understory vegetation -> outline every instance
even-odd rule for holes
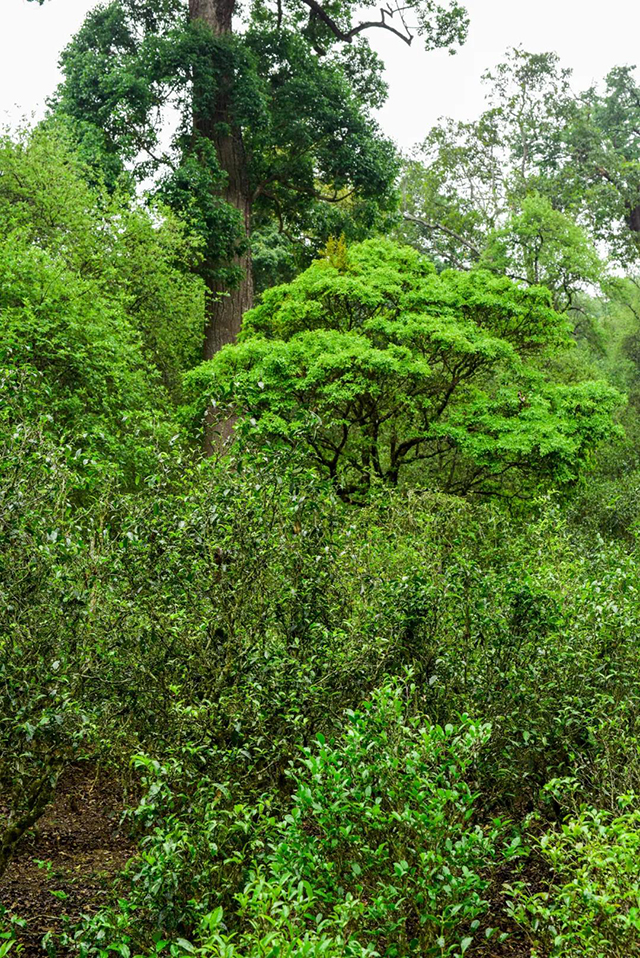
[[[206,230],[196,228],[203,209],[187,204],[188,174],[208,156],[185,144],[176,177],[142,196],[130,171],[137,130],[101,100],[106,146],[90,128],[81,94],[112,27],[123,45],[132,98],[140,62],[127,37],[137,15],[144,49],[165,57],[170,3],[160,4],[157,23],[130,0],[93,15],[66,55],[66,80],[43,124],[0,140],[0,887],[47,813],[69,767],[99,768],[126,790],[122,824],[135,849],[96,905],[46,936],[48,955],[234,958],[452,958],[512,955],[544,958],[623,958],[640,953],[640,461],[640,286],[636,227],[640,158],[624,138],[640,99],[631,71],[613,71],[605,91],[574,97],[556,58],[515,53],[492,77],[491,109],[475,125],[442,125],[410,160],[389,153],[385,191],[374,182],[390,145],[369,128],[358,157],[374,149],[377,166],[345,170],[308,154],[299,129],[303,171],[289,164],[256,119],[252,158],[267,182],[274,155],[307,198],[296,220],[294,190],[255,213],[258,296],[235,341],[210,352],[211,304],[232,293],[245,252],[210,251],[225,205],[218,195]],[[361,84],[313,24],[294,48],[301,60],[308,44],[349,102],[348,123]],[[0,958],[22,951],[20,901],[4,901],[0,911]],[[237,41],[234,66],[257,84],[257,60]],[[330,181],[339,194],[356,182],[331,217],[319,213]],[[463,11],[456,7],[437,44],[463,35]],[[260,8],[243,44],[273,26]],[[356,56],[377,77],[364,45]]]

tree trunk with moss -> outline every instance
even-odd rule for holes
[[[221,76],[213,115],[199,115],[197,109],[194,116],[194,126],[198,134],[211,141],[214,145],[219,165],[226,178],[226,182],[220,193],[221,198],[239,211],[241,226],[236,247],[229,265],[237,274],[237,279],[232,285],[215,279],[209,283],[210,295],[208,304],[204,346],[204,358],[209,359],[227,343],[234,342],[240,329],[243,314],[253,306],[253,285],[251,255],[249,246],[251,207],[251,196],[246,158],[241,129],[233,123],[231,115],[231,86],[233,78]],[[201,20],[218,38],[232,33],[232,19],[236,0],[189,0],[190,16],[193,21]]]
[[[1,879],[8,866],[22,837],[35,826],[44,813],[53,796],[54,784],[57,779],[57,775],[47,774],[34,783],[25,797],[23,810],[0,834],[0,877]]]

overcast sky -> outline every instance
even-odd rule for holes
[[[576,86],[582,88],[601,79],[612,66],[640,61],[635,52],[640,43],[640,3],[636,0],[510,0],[466,0],[472,22],[468,44],[454,57],[443,51],[427,54],[419,50],[417,38],[411,49],[393,37],[377,31],[374,42],[386,61],[390,96],[379,116],[383,129],[405,149],[418,142],[441,115],[470,120],[481,110],[484,93],[479,79],[484,70],[500,61],[507,47],[521,45],[532,52],[554,50],[560,54],[563,64],[574,69]],[[43,7],[25,0],[0,0],[0,123],[16,124],[22,117],[42,114],[45,99],[54,89],[58,79],[57,62],[59,53],[80,25],[87,11],[96,5],[96,0],[48,0]]]

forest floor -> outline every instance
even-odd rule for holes
[[[42,940],[48,935],[57,936],[84,915],[91,915],[104,905],[114,878],[137,849],[120,824],[125,802],[122,786],[106,772],[87,763],[69,768],[59,780],[54,801],[40,822],[37,830],[23,840],[0,885],[0,905],[26,922],[18,936],[21,958],[41,958],[47,952]],[[509,939],[502,943],[479,940],[469,952],[475,958],[528,958],[531,951],[512,927]],[[503,916],[500,924],[504,927],[504,904],[501,893],[496,885],[492,911]],[[66,954],[56,941],[55,955],[60,958]]]
[[[493,888],[489,890],[490,909],[476,935],[474,944],[468,951],[469,958],[530,958],[531,952],[531,946],[525,941],[521,929],[506,917],[506,895],[502,885],[502,881],[509,881],[514,878],[505,867],[497,876]],[[508,936],[503,942],[497,941],[497,934],[486,940],[484,933],[487,928],[497,926],[501,932],[507,932]]]
[[[103,905],[113,879],[136,849],[120,825],[124,804],[123,788],[109,773],[87,763],[68,768],[58,782],[54,801],[39,823],[37,831],[24,838],[0,885],[0,905],[26,922],[18,937],[21,958],[41,957],[44,952],[42,941],[47,933],[58,934],[83,915],[91,915]],[[58,946],[55,954],[63,954]]]

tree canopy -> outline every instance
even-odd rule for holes
[[[225,417],[231,404],[247,429],[262,441],[280,440],[294,447],[303,445],[311,459],[333,480],[346,499],[362,497],[377,480],[393,484],[410,476],[412,483],[456,494],[481,493],[524,495],[543,478],[562,483],[573,479],[595,445],[612,433],[611,415],[622,398],[604,383],[561,384],[545,375],[544,357],[570,347],[570,324],[553,310],[548,291],[539,287],[526,288],[484,270],[437,273],[433,265],[411,249],[385,241],[370,241],[347,249],[343,243],[331,244],[328,254],[289,284],[266,291],[261,304],[247,315],[239,342],[189,374],[188,387],[201,414],[212,403]]]
[[[56,113],[71,118],[84,149],[112,183],[127,168],[139,180],[155,176],[157,189],[172,208],[181,212],[203,239],[205,253],[201,266],[212,293],[205,345],[206,357],[236,336],[243,312],[253,304],[253,283],[250,236],[257,230],[260,245],[272,248],[277,262],[283,236],[298,262],[308,262],[331,234],[362,238],[383,219],[395,202],[396,164],[394,146],[382,134],[371,113],[386,97],[381,63],[365,38],[372,29],[389,31],[409,45],[416,34],[428,49],[459,44],[466,35],[468,17],[458,2],[439,4],[419,0],[383,9],[378,20],[367,18],[375,3],[355,4],[347,0],[324,6],[316,0],[257,0],[241,10],[232,2],[165,0],[152,8],[136,0],[115,0],[93,11],[62,57],[64,80],[53,103]],[[166,120],[174,131],[166,144]]]
[[[511,246],[521,251],[512,262],[501,256],[499,267],[516,276],[521,269],[524,250],[523,218],[531,220],[531,204],[536,203],[536,217],[541,227],[538,243],[546,244],[551,233],[565,263],[562,299],[574,302],[579,289],[592,288],[597,278],[594,248],[623,268],[638,261],[640,218],[640,158],[637,133],[640,93],[630,67],[612,69],[602,85],[579,93],[571,87],[571,71],[562,67],[556,53],[533,54],[514,48],[503,62],[484,76],[487,87],[487,110],[475,121],[464,124],[446,120],[429,132],[417,154],[406,164],[402,185],[405,238],[449,265],[465,266],[484,258],[487,245],[495,247],[496,231],[504,252],[506,236],[513,225]],[[557,290],[558,275],[548,277],[550,288]],[[528,227],[529,247],[536,231]]]

